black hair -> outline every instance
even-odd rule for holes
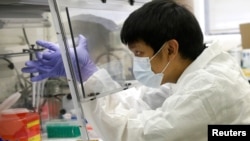
[[[187,58],[193,60],[197,58],[204,49],[205,47],[203,44],[203,35],[199,24],[194,15],[186,8],[182,6],[171,0],[154,0],[145,4],[140,8],[131,13],[124,23],[121,32],[120,36],[122,43],[127,44],[134,43],[140,40],[144,41],[145,43],[153,48],[154,52],[157,52],[164,43],[169,40],[174,39],[178,41],[179,45],[179,52],[183,58]]]

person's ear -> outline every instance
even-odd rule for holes
[[[179,48],[179,44],[177,40],[173,39],[169,40],[167,44],[168,44],[167,50],[168,50],[169,59],[171,60],[173,58],[178,54]]]

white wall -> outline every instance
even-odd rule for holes
[[[229,50],[230,49],[235,48],[241,45],[241,38],[240,34],[236,34],[218,35],[205,35],[205,13],[204,0],[193,0],[193,11],[199,22],[203,31],[205,37],[205,41],[215,40],[219,40],[221,42],[222,46],[225,50]]]

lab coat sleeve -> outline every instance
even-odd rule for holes
[[[90,77],[84,84],[85,92],[87,95],[94,92],[95,93],[100,93],[101,96],[103,92],[104,93],[108,93],[111,95],[109,96],[104,96],[109,98],[100,98],[106,100],[110,100],[109,106],[113,107],[113,105],[118,105],[119,103],[123,103],[123,107],[124,106],[128,108],[133,108],[138,110],[136,111],[141,111],[140,108],[143,107],[147,107],[142,109],[152,109],[149,107],[151,107],[148,103],[142,100],[142,97],[144,97],[145,88],[141,88],[141,86],[137,87],[129,88],[129,90],[123,90],[123,87],[118,83],[112,79],[108,72],[104,69],[100,69]],[[117,91],[116,94],[112,92]],[[134,92],[129,92],[132,91]],[[111,96],[114,95],[116,96]]]
[[[85,83],[84,81],[84,88],[85,93],[87,96],[92,93],[100,93],[100,94],[121,88],[120,84],[113,80],[109,74],[105,69],[100,69],[92,75]]]
[[[166,83],[168,84],[161,85],[161,87],[159,89],[151,88],[145,86],[141,86],[137,88],[140,96],[142,100],[150,106],[150,108],[154,110],[162,106],[163,102],[171,95],[172,95],[172,88],[174,85],[175,84]]]
[[[142,100],[145,105],[151,109],[155,109],[162,106],[162,105],[166,98],[170,96],[172,92],[171,89],[171,84],[167,84],[163,85],[158,89],[147,87],[142,85],[138,82],[136,80],[132,82],[134,84],[133,88],[136,92],[135,91],[136,94],[129,92],[130,91],[124,92],[127,94],[122,94],[121,97],[126,100],[124,101],[130,101],[131,103],[131,99],[138,99]],[[100,69],[93,75],[88,80],[88,81],[84,83],[85,94],[88,96],[89,94],[94,93],[107,93],[112,92],[117,90],[121,90],[123,89],[121,85],[112,79],[109,73],[104,69]]]
[[[151,89],[140,87],[138,88],[132,88],[107,96],[88,102],[82,104],[87,121],[92,125],[94,129],[100,136],[104,141],[132,141],[134,140],[139,141],[143,141],[152,140],[151,135],[158,135],[157,134],[150,130],[151,126],[151,120],[154,118],[160,117],[160,120],[162,120],[163,112],[160,110],[153,110],[152,106],[150,106],[149,102],[145,102],[145,93],[151,93],[146,91]],[[93,87],[93,83],[97,84],[105,91],[104,89],[108,89],[116,87],[118,88],[120,86],[110,78],[106,71],[102,70],[98,70],[85,84],[85,88],[88,85]],[[160,108],[165,98],[160,102],[157,103]],[[158,139],[164,139],[164,137],[158,137],[157,141],[161,141]],[[167,122],[164,119],[163,122]]]
[[[94,129],[101,137],[101,138],[109,141],[116,140],[121,140],[117,138],[119,138],[124,134],[123,131],[126,125],[126,121],[128,117],[133,117],[137,115],[137,113],[141,113],[142,111],[151,109],[149,105],[144,101],[142,99],[143,95],[139,95],[146,89],[134,88],[130,88],[130,89],[119,92],[108,96],[102,97],[93,101],[82,103],[84,113],[88,122],[92,125]],[[84,85],[86,93],[90,93],[97,90],[100,91],[104,91],[106,92],[113,89],[122,87],[118,83],[113,80],[110,76],[104,69],[100,69],[90,77]],[[115,138],[112,137],[112,130],[116,129],[116,127],[118,132]],[[97,119],[103,116],[102,122],[101,127]],[[109,131],[106,133],[103,131]]]

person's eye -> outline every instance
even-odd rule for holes
[[[136,57],[137,55],[139,57],[143,55],[143,52],[139,51],[135,51],[134,53]]]

